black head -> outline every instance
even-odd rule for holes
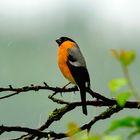
[[[66,37],[61,37],[57,39],[56,42],[58,43],[59,47],[63,42],[67,41],[76,42],[70,38]]]

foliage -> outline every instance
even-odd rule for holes
[[[25,87],[15,88],[11,85],[5,88],[1,87],[0,92],[8,91],[13,93],[0,97],[1,100],[9,97],[14,96],[23,92],[27,92],[33,90],[33,91],[44,90],[50,90],[54,92],[49,98],[55,103],[63,105],[63,107],[54,109],[50,115],[45,123],[36,129],[26,127],[16,126],[10,126],[0,125],[0,135],[6,132],[16,131],[17,132],[22,132],[27,133],[27,135],[23,135],[18,139],[22,138],[27,139],[35,139],[33,138],[42,139],[40,138],[57,139],[68,138],[68,140],[120,140],[124,140],[124,137],[120,135],[111,135],[111,133],[118,129],[123,128],[130,128],[129,133],[128,139],[133,139],[135,136],[140,135],[140,117],[129,116],[113,121],[110,126],[104,133],[98,134],[93,133],[93,134],[89,133],[93,125],[97,122],[109,118],[114,114],[126,108],[133,108],[140,109],[139,95],[130,77],[129,70],[129,66],[135,61],[136,55],[134,51],[129,51],[123,50],[119,51],[113,50],[112,53],[121,65],[124,77],[114,79],[110,80],[108,85],[111,93],[115,98],[111,99],[106,97],[101,94],[91,90],[92,89],[87,89],[87,91],[93,98],[98,100],[88,101],[86,103],[87,105],[94,106],[102,107],[103,106],[107,107],[107,109],[99,114],[93,117],[89,122],[79,126],[75,122],[71,122],[68,124],[68,128],[66,132],[57,133],[53,131],[43,131],[49,128],[49,127],[53,122],[58,121],[68,112],[79,106],[81,106],[81,102],[69,102],[54,98],[53,96],[58,93],[78,91],[77,87],[68,88],[64,88],[52,87],[44,82],[43,86],[39,85],[23,86]],[[129,98],[136,98],[136,101],[128,101]]]
[[[131,80],[129,75],[128,66],[133,63],[136,57],[136,53],[133,51],[120,50],[122,51],[111,50],[113,55],[119,62],[121,64],[124,75],[124,77],[123,78],[119,78],[111,80],[109,83],[109,88],[111,92],[114,96],[115,95],[117,101],[120,106],[123,107],[128,99],[129,98],[133,96],[135,96],[138,100],[139,98],[138,94]],[[126,117],[122,119],[120,119],[113,121],[111,125],[108,129],[107,132],[109,133],[117,129],[125,127],[128,128],[133,128],[134,130],[129,136],[129,137],[127,138],[132,139],[135,135],[140,134],[140,118],[136,117],[129,116],[131,117]],[[126,91],[122,91],[120,90],[127,86],[130,89],[124,90]]]
[[[79,129],[77,124],[73,122],[70,122],[68,125],[68,136],[72,136],[71,137],[67,139],[70,140],[80,140],[78,139],[83,140],[123,140],[123,137],[118,135],[117,137],[117,135],[113,136],[105,134],[100,135],[98,134],[91,134],[87,135],[86,131],[82,132],[84,133],[80,132],[80,130],[81,129]],[[77,134],[76,132],[76,134],[74,133],[77,131],[78,129],[79,133]],[[76,131],[74,131],[75,129]],[[111,131],[110,129],[109,131]],[[75,135],[72,135],[74,134],[75,134]]]
[[[114,55],[116,59],[124,66],[128,66],[134,61],[136,57],[136,53],[134,51],[130,51],[122,50],[120,51],[112,50],[113,57]]]
[[[109,133],[117,129],[124,128],[124,127],[127,128],[131,128],[131,131],[133,128],[133,132],[129,134],[128,138],[131,139],[135,136],[138,135],[140,135],[140,118],[139,117],[135,117],[129,116],[127,117],[113,121],[110,127],[108,128],[107,133]]]
[[[139,98],[138,94],[130,78],[128,67],[129,65],[133,63],[136,57],[136,53],[133,51],[129,51],[123,50],[119,51],[115,50],[112,50],[112,54],[121,65],[123,71],[124,77],[120,78],[112,79],[108,84],[108,86],[111,92],[111,95],[115,96],[116,99],[118,104],[122,107],[124,107],[126,102],[129,98],[135,96],[138,100]],[[123,140],[123,137],[119,135],[111,136],[110,133],[118,129],[125,128],[131,128],[131,131],[133,128],[133,132],[130,132],[128,139],[133,139],[135,135],[140,135],[140,117],[127,116],[127,117],[121,119],[115,120],[111,123],[110,127],[105,131],[105,133],[98,135],[97,134],[86,136],[85,134],[83,135],[79,135],[78,139],[76,138],[71,139],[74,140],[112,140]],[[75,128],[74,129],[75,131]]]
[[[121,64],[124,76],[123,78],[119,78],[111,80],[109,83],[109,88],[111,92],[112,94],[113,92],[113,94],[117,100],[118,104],[122,107],[123,107],[128,99],[129,98],[133,96],[135,96],[138,100],[139,96],[130,78],[129,72],[128,70],[128,66],[133,63],[136,57],[136,53],[133,51],[129,51],[123,50],[119,51],[115,50],[112,50],[112,52],[113,56],[117,59],[120,64]],[[127,87],[130,89],[123,91],[119,91],[125,87]]]

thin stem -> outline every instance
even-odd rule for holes
[[[135,86],[134,86],[130,77],[129,72],[127,66],[122,65],[123,72],[126,79],[128,83],[128,85],[133,93],[135,98],[138,99],[140,99],[140,97],[137,91],[136,90]]]

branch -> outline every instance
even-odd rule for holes
[[[25,132],[29,134],[33,134],[30,136],[31,135],[26,135],[24,138],[22,135],[22,138],[30,140],[35,139],[33,138],[38,137],[39,139],[42,138],[50,138],[61,139],[67,137],[68,137],[67,132],[63,133],[47,132],[42,132],[41,129],[42,131],[45,127],[42,126],[39,130],[38,128],[38,130],[29,128],[13,126],[9,127],[11,126],[0,126],[0,131],[3,132],[7,131],[8,132],[14,131],[21,132]],[[118,112],[123,108],[118,107],[120,106],[115,105],[113,106],[112,106],[105,111],[99,115],[94,117],[89,123],[85,124],[79,128],[81,129],[79,130],[87,130],[89,131],[92,125],[96,123],[97,121],[102,120],[108,118],[112,117],[110,116],[117,112]],[[77,131],[72,134],[73,136],[76,132],[77,134]],[[18,139],[20,139],[19,137]]]
[[[115,113],[121,110],[122,108],[117,105],[113,105],[113,106],[110,104],[100,100],[95,100],[97,101],[87,101],[86,103],[87,105],[99,107],[104,106],[110,106],[110,108],[105,111],[91,120],[90,122],[80,127],[81,130],[86,130],[84,129],[90,130],[91,126],[99,120],[108,118]],[[64,115],[75,108],[79,106],[82,106],[82,103],[80,102],[74,102],[67,104],[67,103],[66,101],[66,105],[63,107],[59,109],[55,109],[51,114],[46,122],[39,128],[38,129],[39,131],[43,131],[48,128],[49,128],[49,127],[53,122],[58,121],[64,116],[62,115]],[[127,101],[124,107],[125,108],[140,108],[140,106],[139,102],[135,102]],[[64,103],[65,105],[65,101],[59,100],[55,98],[52,97],[52,100],[55,100],[55,102],[58,101],[56,102],[62,104]],[[35,138],[35,136],[33,135],[25,135],[25,138],[28,138],[28,140],[31,140]],[[60,133],[64,136],[59,138],[63,138],[67,136],[66,133]],[[59,133],[58,134],[59,136]]]
[[[39,137],[43,137],[48,138],[48,133],[50,137],[51,137],[59,139],[67,136],[66,133],[45,132],[41,132],[48,128],[54,122],[59,120],[68,112],[79,106],[83,105],[82,104],[81,102],[72,102],[72,103],[57,99],[52,96],[49,96],[50,99],[56,103],[65,105],[65,106],[58,109],[55,109],[49,116],[47,120],[41,127],[37,129],[25,128],[19,127],[15,127],[1,126],[0,129],[0,134],[4,133],[6,131],[20,131],[28,133],[27,135],[24,135],[17,139],[24,138],[33,139],[36,137],[41,138]],[[92,106],[96,106],[100,107],[102,106],[106,106],[111,107],[99,115],[95,117],[88,123],[81,126],[80,129],[83,130],[87,129],[89,131],[93,124],[102,119],[105,119],[110,117],[110,116],[124,108],[140,108],[140,103],[138,102],[131,101],[127,101],[124,107],[122,108],[119,107],[115,99],[110,99],[104,96],[99,93],[95,92],[90,89],[87,89],[87,92],[94,98],[99,99],[97,100],[87,101],[86,104]],[[48,86],[45,82],[43,86],[32,85],[30,86],[26,86],[19,88],[14,88],[11,86],[10,86],[7,88],[0,88],[0,92],[8,91],[10,92],[14,92],[15,93],[11,93],[15,95],[23,92],[32,91],[45,90],[49,90],[55,92],[56,95],[56,93],[69,92],[74,92],[79,90],[75,87],[70,88],[62,87],[64,88],[52,87]],[[5,98],[10,97],[10,94],[2,97],[0,98]]]
[[[49,86],[44,82],[44,85],[43,86],[39,85],[35,85],[31,84],[30,86],[26,86],[18,88],[14,88],[12,85],[8,85],[10,86],[6,88],[1,87],[0,90],[0,92],[6,92],[4,91],[10,92],[14,92],[7,95],[0,97],[0,99],[3,99],[8,98],[15,95],[19,94],[23,92],[34,91],[45,90],[49,90],[55,92],[55,94],[58,93],[67,92],[78,91],[78,88],[77,87],[67,88],[63,87],[61,88],[57,87],[53,87]]]
[[[20,132],[25,132],[29,134],[31,134],[39,138],[47,138],[54,137],[59,139],[61,137],[66,137],[65,134],[61,133],[63,134],[60,133],[58,134],[52,131],[50,132],[43,132],[36,129],[26,128],[26,127],[12,126],[7,126],[1,125],[0,128],[0,132],[9,132],[13,131]]]
[[[74,102],[70,103],[59,109],[55,109],[51,114],[45,124],[44,124],[37,130],[41,130],[42,131],[49,127],[54,121],[56,121],[60,120],[63,116],[65,114],[77,107],[80,106],[82,106],[82,102]],[[103,106],[111,106],[113,105],[106,102],[98,100],[95,101],[87,101],[86,104],[90,106],[102,107]],[[124,107],[122,108],[133,108],[137,109],[136,108],[140,109],[140,103],[138,102],[127,101]],[[62,100],[59,101],[62,103]],[[117,106],[119,107],[118,104]]]
[[[47,90],[55,92],[55,94],[65,92],[73,92],[78,91],[78,88],[77,87],[67,88],[65,86],[61,88],[57,87],[52,87],[47,84],[46,85],[45,81],[43,86],[39,85],[35,85],[31,84],[30,86],[26,86],[19,88],[13,88],[13,86],[9,85],[9,87],[7,88],[0,88],[0,92],[8,91],[11,92],[15,91],[14,92],[14,93],[0,97],[0,99],[4,99],[18,94],[24,92],[32,91]],[[88,88],[87,91],[93,98],[98,98],[96,99],[101,100],[105,102],[106,102],[106,104],[110,106],[111,105],[117,104],[116,100],[114,99],[110,99],[104,96],[100,93],[95,92]],[[53,96],[49,96],[50,99]]]
[[[85,124],[81,127],[81,130],[83,130],[87,129],[89,131],[90,130],[92,125],[96,123],[97,121],[106,119],[111,117],[113,114],[118,112],[124,108],[121,108],[121,107],[117,105],[114,105],[110,107],[99,115],[94,117],[89,123]]]

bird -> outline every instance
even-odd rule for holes
[[[90,80],[89,73],[87,69],[86,63],[83,55],[77,43],[72,39],[68,37],[63,37],[63,36],[57,39],[56,40],[56,41],[58,45],[58,65],[62,73],[66,79],[77,86],[79,91],[80,91],[81,100],[82,104],[82,108],[83,114],[87,115],[86,97],[86,88],[90,88]]]

